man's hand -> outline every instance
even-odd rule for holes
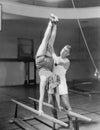
[[[39,110],[39,116],[40,116],[44,113],[43,110]]]
[[[58,107],[61,112],[64,108],[62,106],[58,106]]]

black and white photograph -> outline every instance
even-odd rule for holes
[[[100,0],[0,0],[0,130],[100,130]]]

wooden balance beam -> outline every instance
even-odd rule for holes
[[[68,127],[68,124],[64,123],[64,122],[57,119],[48,115],[44,113],[42,113],[41,116],[53,122],[65,127]],[[24,104],[13,99],[12,98],[12,102],[13,102],[18,105],[34,113],[39,115],[39,111],[34,109],[35,108],[32,108]]]
[[[67,112],[68,115],[74,117],[78,118],[87,122],[91,122],[92,120],[92,119],[77,113],[70,111],[66,111],[68,110],[62,109]],[[54,108],[53,105],[49,104],[45,102],[43,102],[43,105],[53,108]],[[29,99],[30,99],[36,102],[39,102],[39,100],[29,97]]]

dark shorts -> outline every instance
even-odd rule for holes
[[[49,69],[51,72],[53,68],[53,62],[54,64],[53,59],[54,58],[44,55],[46,56],[40,56],[36,57],[36,65],[37,69],[46,68],[44,69]]]

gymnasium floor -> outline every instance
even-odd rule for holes
[[[26,103],[30,102],[32,106],[32,101],[29,100],[28,97],[32,97],[37,98],[39,97],[38,93],[38,86],[26,86],[28,87],[20,86],[16,86],[14,87],[1,87],[0,90],[0,130],[22,130],[20,127],[14,124],[9,123],[9,119],[10,120],[14,117],[15,105],[11,100],[13,98],[18,100],[25,101]],[[70,91],[69,94],[71,105],[73,109],[73,111],[84,115],[88,117],[92,118],[93,121],[91,123],[81,122],[80,125],[79,130],[100,130],[100,95],[99,93],[91,94],[91,96],[74,93]],[[48,127],[35,120],[27,120],[27,122],[33,126],[33,130],[50,130],[52,129]],[[18,116],[21,117],[32,117],[35,115],[30,112],[20,107],[19,106]],[[44,108],[46,113],[51,114],[50,109],[46,107]],[[58,112],[59,117],[60,117],[64,118],[62,117],[66,114],[64,112],[60,112],[59,114]],[[64,130],[67,128],[63,128],[59,126],[55,126],[57,127],[57,130]],[[46,120],[42,118],[45,122],[47,122],[52,125],[52,123],[46,119]],[[97,91],[99,92],[99,88],[100,86],[98,84],[97,89],[98,87]]]

